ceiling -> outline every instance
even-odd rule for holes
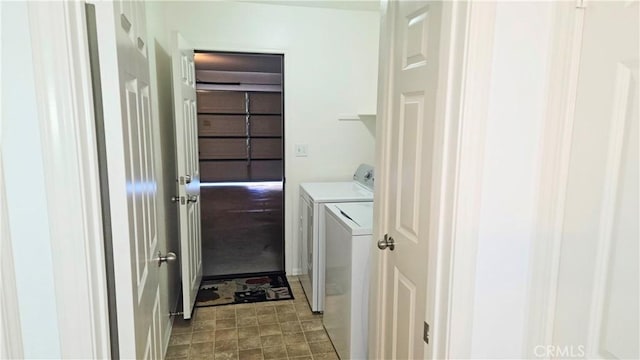
[[[240,0],[238,1],[257,3],[279,5],[309,7],[338,9],[345,10],[368,11],[379,11],[380,5],[380,1],[366,0],[326,0],[322,1],[314,0]]]

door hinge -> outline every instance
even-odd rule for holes
[[[579,9],[586,9],[587,5],[587,3],[586,5],[587,0],[576,0],[576,8]]]
[[[429,324],[425,322],[424,323],[424,328],[423,335],[423,339],[426,344],[429,344]]]

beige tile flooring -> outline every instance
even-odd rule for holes
[[[322,316],[311,312],[297,277],[288,277],[295,299],[291,301],[279,301],[197,308],[194,317],[189,321],[175,319],[166,359],[223,359],[227,360],[236,359],[242,360],[281,359],[312,360],[339,359],[322,325]]]

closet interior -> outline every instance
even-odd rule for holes
[[[202,241],[203,274],[205,278],[233,275],[284,271],[284,170],[283,55],[272,54],[231,53],[196,51],[195,56],[198,122],[199,159],[201,183]]]

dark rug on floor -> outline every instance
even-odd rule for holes
[[[265,275],[225,279],[207,280],[202,281],[197,297],[195,307],[203,307],[242,303],[246,303],[283,300],[290,300],[294,299],[290,286],[284,274],[273,274],[271,275]]]

